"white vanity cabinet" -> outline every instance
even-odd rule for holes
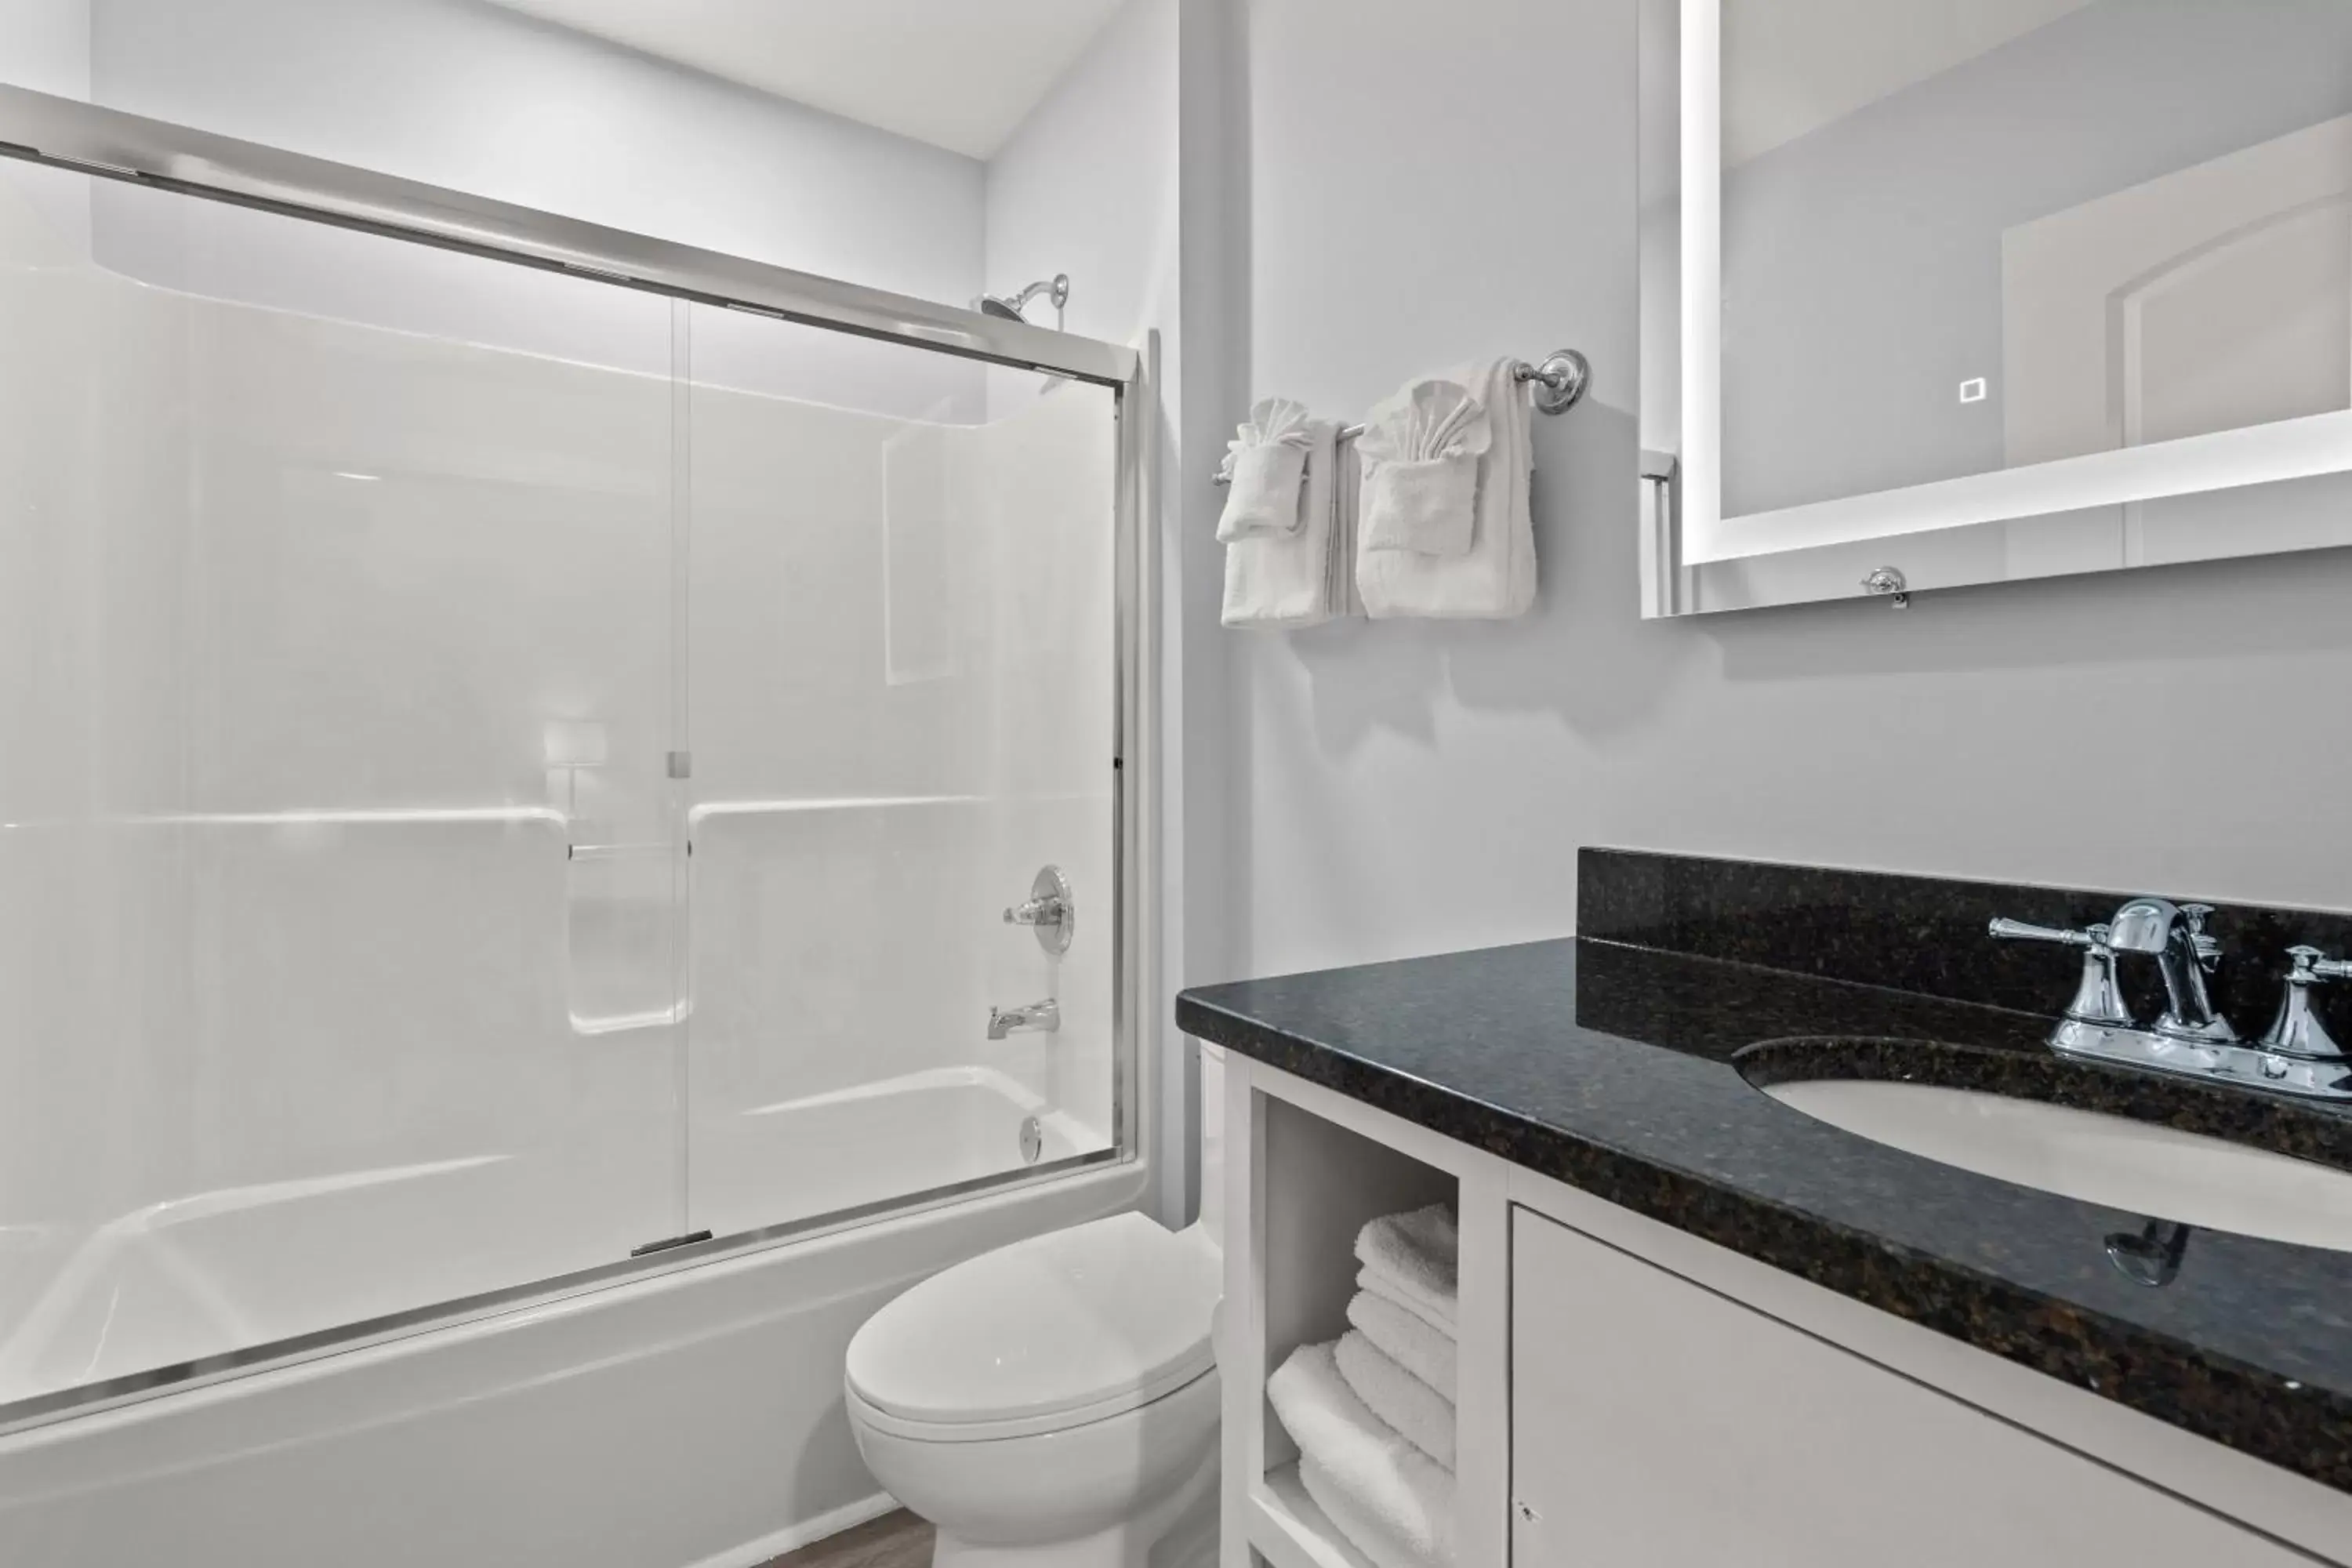
[[[1520,1207],[1513,1213],[1511,1379],[1514,1568],[1685,1568],[1736,1563],[1747,1568],[2074,1568],[2105,1562],[2161,1568],[2307,1568],[2311,1560],[2200,1508],[1633,1256]]]
[[[1298,1487],[1295,1452],[1265,1404],[1265,1379],[1297,1347],[1338,1338],[1353,1283],[1354,1229],[1374,1215],[1449,1196],[1460,1205],[1462,1248],[1455,1531],[1457,1568],[2066,1568],[2113,1563],[2141,1568],[2352,1568],[2352,1497],[1832,1291],[1345,1096],[1226,1052],[1220,1058],[1226,1279],[1218,1344],[1224,1413],[1222,1568],[1369,1568]]]

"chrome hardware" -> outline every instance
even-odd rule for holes
[[[986,1036],[990,1041],[1002,1041],[1013,1032],[1058,1032],[1061,1025],[1061,1016],[1057,999],[1048,998],[1033,1004],[1007,1008],[990,1007]]]
[[[2287,950],[2292,965],[2279,1012],[2260,1045],[2272,1059],[2263,1062],[2264,1072],[2274,1079],[2286,1078],[2294,1068],[2291,1059],[2344,1063],[2345,1052],[2329,1033],[2313,1005],[2310,991],[2316,984],[2352,978],[2352,963],[2327,959],[2319,949],[2300,945]]]
[[[2213,907],[2143,897],[2122,905],[2109,923],[2075,932],[1996,918],[1988,929],[1994,938],[2050,942],[2086,949],[2076,994],[2049,1037],[2051,1048],[2062,1054],[2315,1099],[2352,1101],[2352,1061],[2328,1035],[2308,995],[2313,984],[2352,979],[2352,961],[2328,959],[2314,947],[2290,949],[2293,967],[2278,1016],[2260,1043],[2244,1043],[2213,1005],[2206,979],[2221,962],[2221,943],[2204,929]],[[2116,982],[2118,953],[2154,955],[2166,987],[2168,1006],[2155,1025],[2143,1025],[2132,1016]],[[2116,1263],[2137,1279],[2147,1256],[2133,1252],[2134,1264]]]
[[[1053,955],[1066,953],[1074,938],[1075,905],[1071,886],[1066,875],[1056,865],[1042,867],[1033,880],[1030,898],[1022,904],[1005,909],[1002,917],[1005,924],[1032,926],[1041,949]]]
[[[2104,1238],[2105,1253],[2113,1266],[2134,1283],[2147,1288],[2159,1288],[2170,1284],[2180,1271],[2190,1228],[2183,1224],[2149,1218],[2139,1233],[2113,1232]]]
[[[1533,404],[1538,411],[1549,416],[1563,413],[1579,403],[1590,384],[1591,374],[1589,359],[1578,350],[1565,349],[1553,352],[1535,366],[1518,362],[1512,370],[1517,382],[1534,384]]]
[[[1861,585],[1872,595],[1891,596],[1891,605],[1897,609],[1906,609],[1911,603],[1906,575],[1894,566],[1881,566],[1869,573],[1862,581]]]
[[[2178,906],[2160,899],[2139,899],[2119,908],[2112,922],[2112,942],[2118,951],[2156,955],[2169,1003],[2154,1031],[2166,1038],[2205,1044],[2230,1045],[2237,1042],[2236,1031],[2213,1008],[2204,977],[2219,964],[2219,943],[2204,931],[2204,921],[2213,913],[2212,907],[2200,904]]]
[[[1536,411],[1548,415],[1559,415],[1578,405],[1591,385],[1592,373],[1589,358],[1578,350],[1562,349],[1547,355],[1539,363],[1513,361],[1512,373],[1514,383],[1532,385],[1531,403]],[[1229,451],[1221,460],[1211,481],[1221,488],[1232,482],[1232,456]],[[1336,432],[1336,441],[1343,446],[1362,437],[1368,426],[1363,424],[1349,424]]]
[[[1047,297],[1056,311],[1055,331],[1063,330],[1066,304],[1070,295],[1071,280],[1066,273],[1058,273],[1052,277],[1034,282],[1018,290],[1003,295],[982,294],[973,303],[974,310],[1000,320],[1024,321],[1028,305],[1041,295]]]
[[[2103,1054],[2100,1047],[2114,1045],[2104,1037],[2136,1033],[2137,1025],[2122,995],[2116,978],[2116,953],[2109,925],[2095,924],[2081,931],[2036,926],[2007,919],[1992,920],[1989,933],[1997,939],[2032,941],[2079,947],[2085,952],[2075,996],[2068,1005],[2051,1042],[2059,1050]]]
[[[1024,1119],[1019,1131],[1019,1147],[1024,1165],[1034,1165],[1041,1159],[1044,1144],[1042,1126],[1037,1117],[1032,1116]]]

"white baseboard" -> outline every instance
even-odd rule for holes
[[[877,1493],[742,1545],[703,1559],[689,1568],[758,1568],[776,1557],[823,1540],[887,1513],[898,1506],[887,1492]]]

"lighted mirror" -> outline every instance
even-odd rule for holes
[[[1644,0],[1642,219],[1644,612],[1668,615],[2352,544],[2352,3],[2325,0]]]

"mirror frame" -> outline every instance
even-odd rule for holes
[[[2352,470],[2352,407],[1727,518],[1721,514],[1721,25],[1725,0],[1641,0],[1638,146],[1642,366],[1640,520],[1643,616],[1649,618],[2249,555],[2352,545],[2352,524],[2338,537],[2315,536],[2311,527],[2200,529],[2197,543],[2171,547],[2160,563],[2085,543],[2113,538],[2114,524],[2101,509],[2273,486],[2280,495]],[[1952,548],[1962,531],[2017,525],[2041,530],[2032,570],[1987,571],[1983,551]],[[2231,519],[2259,512],[2268,497],[2250,494],[2229,499]],[[1656,220],[1671,202],[1678,220],[1668,237]],[[1672,384],[1654,393],[1652,380],[1670,370]]]

